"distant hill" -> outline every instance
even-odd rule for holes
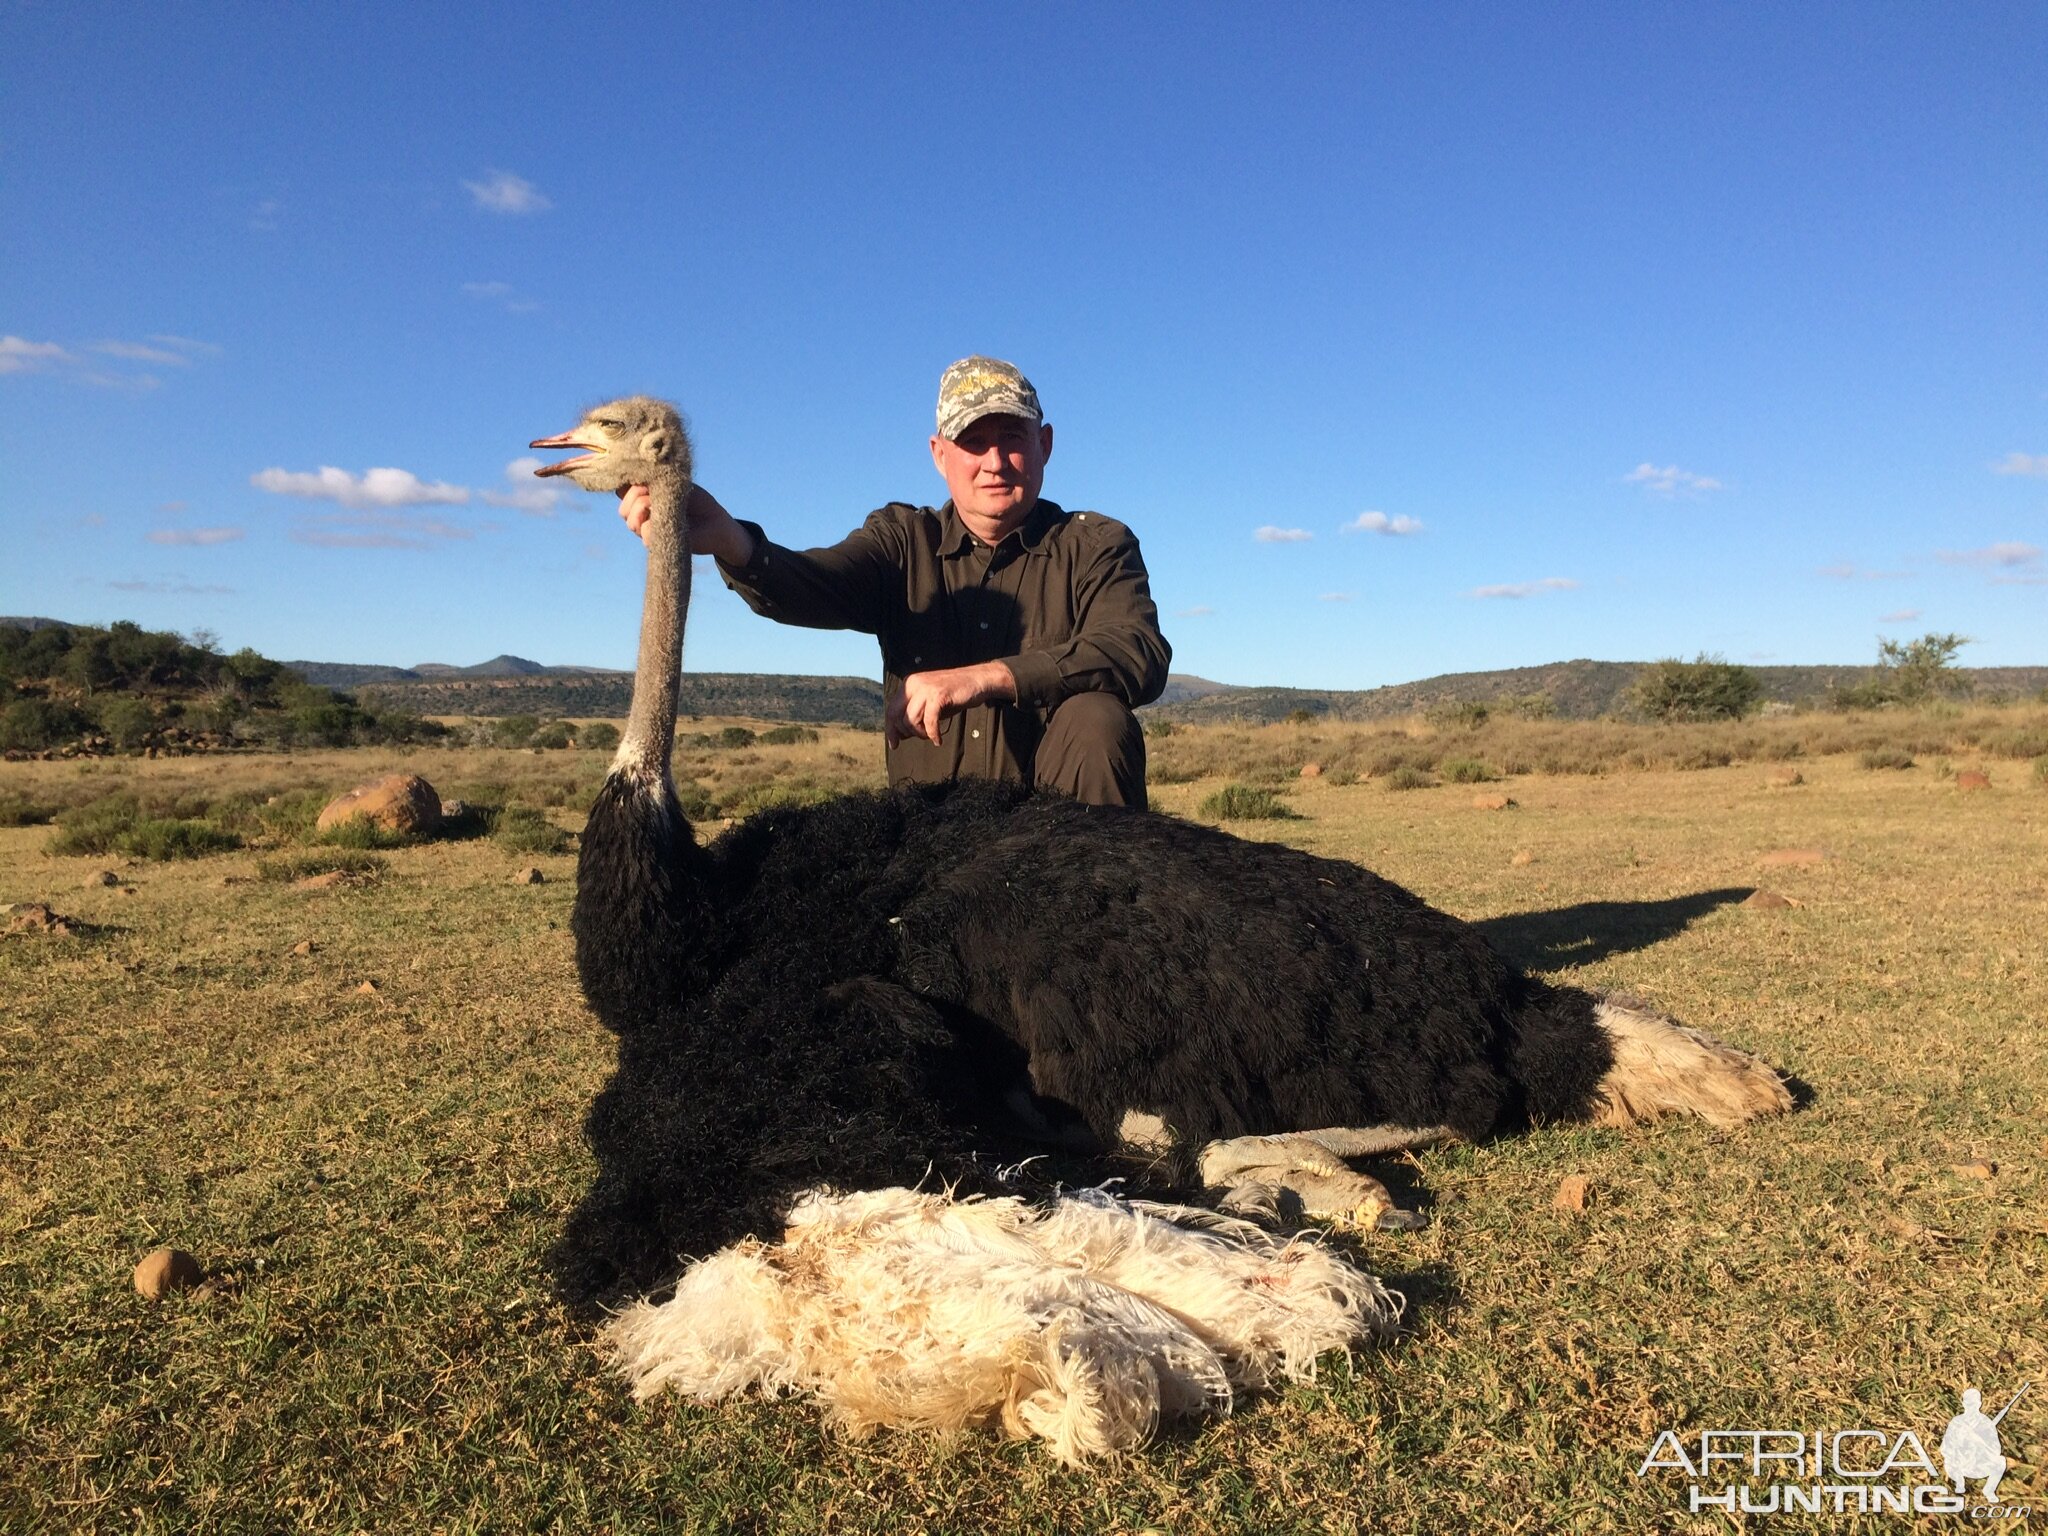
[[[0,627],[8,627],[30,631],[52,628],[67,628],[76,627],[66,622],[42,617],[26,616],[0,616]]]
[[[506,653],[482,663],[462,667],[438,662],[420,662],[409,668],[389,665],[299,661],[284,663],[313,683],[321,686],[352,688],[367,684],[531,677],[631,676],[614,670],[580,666],[549,666]]]
[[[1190,723],[1227,721],[1270,722],[1301,710],[1339,720],[1368,720],[1417,714],[1439,705],[1544,696],[1558,719],[1589,719],[1621,711],[1626,693],[1645,663],[1580,660],[1541,666],[1452,674],[1367,690],[1314,690],[1268,687],[1231,687],[1179,699],[1164,698],[1147,710],[1148,715]],[[1830,701],[1836,689],[1865,681],[1875,670],[1868,665],[1750,666],[1763,688],[1765,700],[1796,706],[1823,706]],[[2048,687],[2048,667],[1956,668],[1957,675],[1969,679],[1978,698],[2029,697]]]
[[[410,681],[366,682],[351,689],[358,697],[378,708],[428,716],[500,717],[521,714],[591,718],[623,718],[629,711],[633,674],[585,669],[548,668],[544,674],[523,676],[430,675]],[[682,678],[677,710],[684,715],[737,715],[773,720],[879,726],[884,714],[881,683],[863,678],[685,672]]]

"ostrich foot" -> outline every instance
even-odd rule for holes
[[[1200,1154],[1199,1171],[1206,1186],[1226,1189],[1225,1208],[1285,1220],[1295,1214],[1366,1229],[1415,1230],[1427,1224],[1421,1214],[1401,1209],[1381,1182],[1348,1166],[1344,1159],[1435,1145],[1455,1137],[1448,1128],[1378,1127],[1332,1129],[1235,1138],[1210,1143]]]

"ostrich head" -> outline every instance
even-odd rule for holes
[[[534,471],[539,477],[566,475],[588,491],[617,491],[629,485],[688,478],[692,467],[689,440],[675,406],[646,396],[629,396],[591,408],[572,431],[531,442],[531,448],[576,448],[586,450],[585,456],[543,465]]]

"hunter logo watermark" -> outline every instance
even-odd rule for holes
[[[1635,1474],[1639,1480],[1660,1472],[1682,1473],[1687,1480],[1686,1497],[1691,1512],[1713,1509],[1747,1513],[1965,1513],[1972,1518],[2026,1518],[2029,1506],[1998,1503],[1998,1489],[2008,1464],[1998,1426],[2029,1387],[2024,1383],[1995,1415],[1985,1415],[1977,1388],[1962,1393],[1960,1409],[1948,1422],[1938,1442],[1939,1467],[1914,1431],[1753,1429],[1706,1429],[1686,1438],[1671,1430],[1660,1432]],[[1969,1484],[1982,1483],[1974,1499]]]

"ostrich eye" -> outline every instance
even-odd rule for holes
[[[596,423],[598,427],[607,431],[618,431],[622,429],[622,423],[616,420],[608,419],[598,419]]]

